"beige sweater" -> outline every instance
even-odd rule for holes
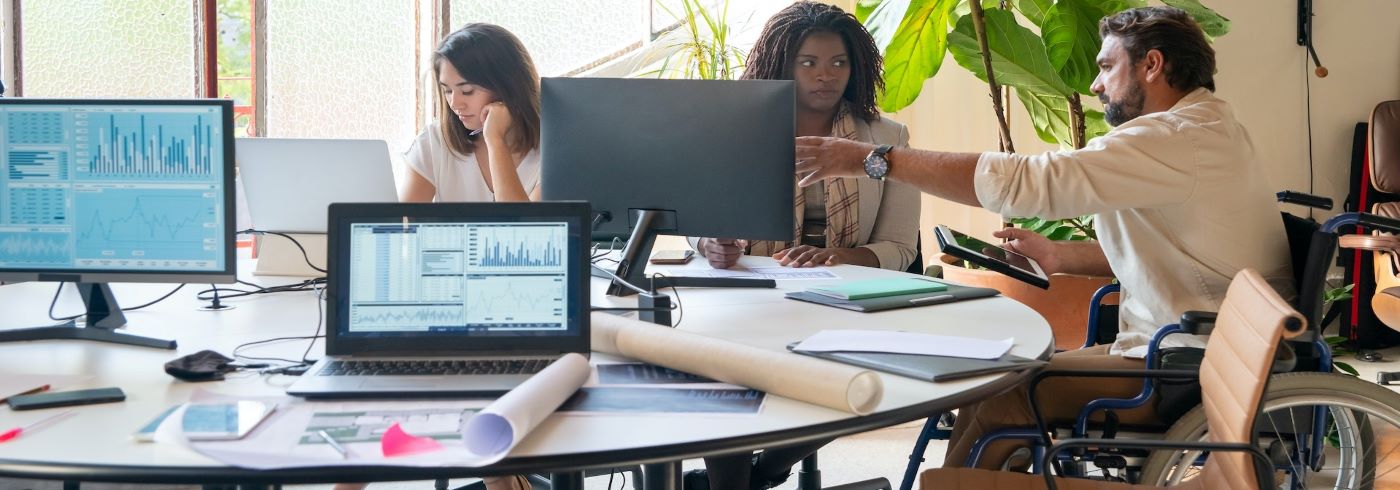
[[[1233,275],[1242,268],[1256,268],[1284,298],[1294,296],[1288,247],[1267,166],[1259,159],[1248,133],[1236,120],[1228,104],[1203,88],[1186,95],[1169,110],[1136,118],[1089,142],[1084,149],[1035,155],[983,154],[976,167],[975,186],[978,199],[985,208],[1004,215],[1056,218],[1093,214],[1101,247],[1123,290],[1120,312],[1120,332],[1110,352],[1135,357],[1144,356],[1146,343],[1159,327],[1177,322],[1183,311],[1217,311]],[[1166,345],[1204,346],[1203,339],[1174,334]]]

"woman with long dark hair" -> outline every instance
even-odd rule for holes
[[[430,59],[438,84],[438,119],[420,134],[404,158],[409,169],[404,189],[403,201],[523,201],[538,199],[540,119],[539,78],[531,58],[521,42],[507,30],[492,24],[472,23],[450,34],[440,44]]]

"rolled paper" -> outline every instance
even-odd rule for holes
[[[795,354],[768,350],[603,313],[593,313],[591,317],[591,342],[594,351],[609,353],[817,405],[861,415],[870,414],[882,400],[883,388],[880,376],[869,370]]]
[[[473,454],[472,465],[485,465],[493,463],[503,458],[540,423],[551,414],[589,379],[592,369],[587,359],[577,353],[570,353],[556,360],[552,364],[471,417],[462,427],[462,439],[468,451]]]

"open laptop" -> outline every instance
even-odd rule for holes
[[[502,203],[332,204],[329,209],[330,258],[327,295],[327,355],[287,389],[288,394],[306,397],[440,396],[493,396],[506,392],[565,353],[589,354],[589,277],[586,244],[590,235],[589,204],[582,202],[551,202],[543,203]]]
[[[327,207],[334,202],[398,202],[394,175],[387,144],[381,140],[325,139],[238,138],[235,143],[237,165],[247,199],[252,224],[256,229],[289,233],[325,233],[327,229]]]

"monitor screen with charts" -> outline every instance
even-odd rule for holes
[[[232,187],[231,102],[218,100],[161,101],[0,99],[0,231],[0,279],[81,282],[231,282],[234,274]]]
[[[332,204],[331,209],[331,249],[335,261],[331,269],[332,319],[335,329],[331,342],[337,346],[356,341],[375,342],[375,347],[390,348],[394,342],[421,342],[426,349],[445,349],[455,344],[450,339],[471,338],[465,345],[480,346],[479,341],[538,338],[542,343],[572,342],[583,334],[587,297],[587,205],[582,203],[431,203],[427,204]]]

